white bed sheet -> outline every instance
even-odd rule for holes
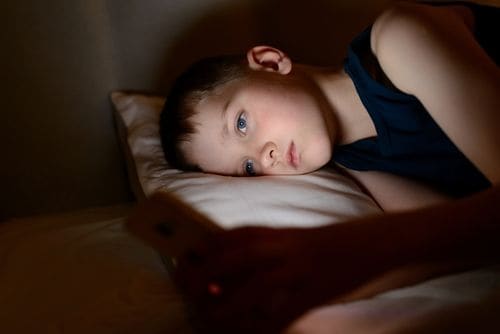
[[[19,219],[0,224],[0,333],[193,333],[186,319],[184,302],[172,283],[158,254],[128,233],[122,226],[130,210],[130,205],[87,210],[71,214]],[[500,329],[499,319],[500,303],[500,267],[491,267],[431,280],[408,288],[393,290],[365,300],[321,307],[311,311],[293,324],[287,333],[400,333],[493,332]],[[392,279],[386,277],[385,285]]]
[[[0,224],[0,333],[135,333],[192,333],[185,319],[182,299],[174,288],[158,254],[128,233],[123,227],[124,219],[130,210],[130,206],[86,210],[76,213],[34,218],[19,219]]]

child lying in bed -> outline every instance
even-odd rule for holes
[[[309,173],[332,162],[359,182],[388,214],[336,225],[307,229],[242,228],[223,233],[206,242],[196,250],[205,262],[194,265],[186,258],[179,261],[179,282],[196,302],[209,329],[218,333],[277,332],[306,310],[346,293],[375,276],[397,266],[426,261],[498,260],[500,237],[499,191],[500,173],[500,75],[496,45],[494,21],[499,9],[463,4],[437,6],[405,3],[388,9],[352,42],[343,68],[323,68],[293,63],[284,52],[268,46],[253,47],[245,57],[234,56],[210,58],[196,63],[173,86],[161,117],[161,134],[167,160],[176,167],[228,175],[268,175]],[[206,289],[216,287],[216,297]]]

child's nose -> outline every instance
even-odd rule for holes
[[[279,154],[277,150],[277,146],[272,142],[267,142],[263,147],[261,153],[261,164],[264,169],[272,167],[278,160],[279,156]]]

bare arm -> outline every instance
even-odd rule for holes
[[[376,171],[359,171],[351,170],[341,167],[347,173],[355,179],[356,179],[365,192],[369,193],[370,195],[385,212],[393,212],[416,209],[438,204],[452,199],[450,197],[435,190],[417,181],[392,174]]]
[[[442,6],[437,8],[416,4],[403,4],[386,11],[374,24],[372,34],[372,49],[385,73],[398,88],[417,97],[442,129],[455,144],[485,175],[493,184],[500,183],[500,94],[500,70],[475,41],[474,37],[462,17],[455,11]]]
[[[499,180],[500,164],[500,142],[499,135],[500,99],[497,93],[500,89],[499,70],[474,40],[471,30],[474,24],[473,14],[466,7],[460,6],[432,7],[423,5],[403,3],[388,10],[375,22],[372,30],[371,43],[373,51],[387,75],[398,88],[419,98],[435,120],[474,164],[494,183]],[[372,196],[386,212],[414,209],[445,201],[447,197],[418,182],[401,177],[381,172],[359,172],[347,170]]]

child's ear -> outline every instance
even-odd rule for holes
[[[254,70],[263,70],[268,71],[275,72],[286,75],[291,71],[292,67],[292,63],[290,58],[286,54],[279,50],[275,48],[267,46],[255,46],[247,52],[247,60],[250,68]]]

